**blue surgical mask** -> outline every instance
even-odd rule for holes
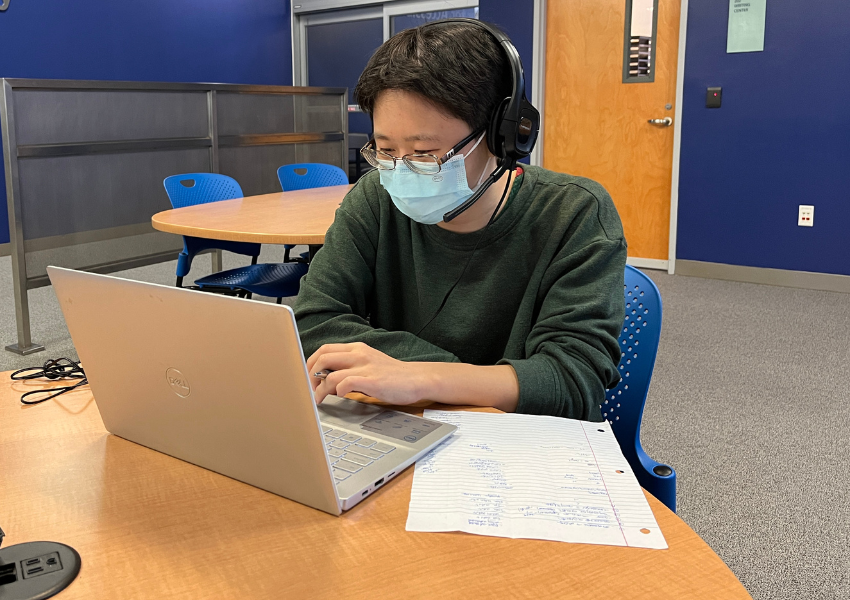
[[[423,224],[433,225],[442,221],[444,214],[456,208],[475,193],[468,185],[464,160],[464,155],[456,155],[441,165],[441,172],[431,175],[418,174],[412,171],[400,160],[394,170],[379,170],[381,184],[387,191],[397,209],[413,220]],[[484,137],[483,133],[466,156],[470,156]],[[487,172],[486,165],[476,187],[480,184]]]

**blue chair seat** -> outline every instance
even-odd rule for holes
[[[300,278],[307,272],[308,267],[305,263],[266,263],[246,266],[216,273],[196,280],[195,284],[201,289],[205,287],[224,288],[234,291],[242,290],[263,296],[280,298],[297,295],[300,287]]]

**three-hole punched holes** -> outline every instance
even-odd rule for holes
[[[623,391],[629,389],[630,370],[640,357],[639,348],[641,329],[647,326],[647,318],[649,318],[649,311],[643,301],[644,293],[637,284],[628,290],[624,284],[624,290],[626,305],[626,312],[622,330],[619,337],[621,356],[618,368],[620,373],[621,380],[616,387],[606,391],[604,403],[600,405],[603,418],[612,423],[620,419],[616,412],[621,406]]]

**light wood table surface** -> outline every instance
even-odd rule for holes
[[[332,516],[107,434],[87,387],[36,406],[22,407],[19,395],[41,384],[9,381],[8,373],[0,373],[0,523],[7,534],[5,545],[37,540],[59,541],[73,546],[83,558],[80,575],[58,599],[145,598],[227,599],[232,598],[391,598],[469,598],[740,599],[751,598],[726,565],[686,524],[648,493],[648,499],[670,548],[666,551],[489,537],[458,533],[413,533],[405,531],[413,468],[341,517]]]
[[[189,236],[222,240],[271,244],[294,244],[317,245],[323,244],[326,231],[333,222],[336,210],[352,185],[344,185],[254,196],[169,210],[155,214],[152,218],[152,226],[160,231]]]

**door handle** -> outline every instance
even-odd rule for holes
[[[673,121],[671,117],[665,117],[660,119],[648,119],[648,123],[655,125],[659,125],[665,127],[671,126]]]

